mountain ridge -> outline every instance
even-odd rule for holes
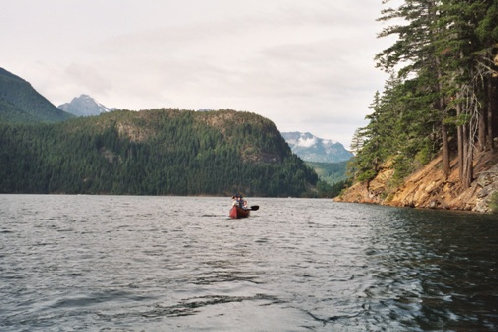
[[[78,97],[72,98],[71,102],[62,104],[57,107],[62,110],[70,113],[76,116],[90,116],[99,115],[99,114],[112,111],[113,110],[99,103],[89,95],[83,94]]]
[[[88,112],[83,116],[78,117],[57,108],[32,88],[29,82],[3,69],[0,73],[0,162],[0,193],[130,194],[163,195],[228,195],[234,192],[241,192],[247,195],[272,196],[317,196],[317,174],[292,152],[271,120],[254,113],[230,110],[202,111],[171,109],[157,109],[137,111],[119,110],[110,111],[85,94],[72,100],[73,105],[79,103],[96,111],[99,115]]]
[[[54,122],[63,121],[74,116],[56,108],[52,103],[34,89],[30,83],[22,78],[0,67],[0,122],[7,122],[15,123],[24,122],[32,123],[41,122]]]
[[[281,132],[282,136],[285,140],[291,149],[291,151],[305,161],[309,162],[330,163],[335,163],[347,161],[354,155],[345,149],[341,143],[328,139],[324,139],[316,136],[308,132],[303,132],[295,131],[293,132]]]
[[[229,195],[236,191],[246,195],[296,197],[312,194],[318,179],[316,173],[291,152],[272,121],[255,113],[224,110],[201,112],[173,109],[155,109],[138,111],[118,110],[91,117],[81,117],[55,124],[31,125],[0,124],[0,140],[4,148],[0,153],[0,192],[7,193],[125,194],[144,195]]]

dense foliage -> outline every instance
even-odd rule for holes
[[[58,109],[45,98],[35,91],[28,82],[0,67],[0,122],[23,123],[29,122],[33,123],[40,122],[56,122],[74,117],[72,115],[63,111]]]
[[[306,164],[313,168],[318,175],[320,179],[332,185],[336,183],[347,179],[346,170],[347,165],[348,161],[343,161],[345,162],[333,163],[310,162],[306,162]]]
[[[276,196],[303,196],[317,183],[317,174],[292,153],[271,121],[252,113],[227,110],[204,112],[173,110],[150,110],[137,112],[124,110],[107,113],[96,117],[80,118],[54,124],[0,124],[0,193],[59,193],[177,195],[197,195],[201,194],[218,195],[239,191],[247,195]]]
[[[451,158],[456,157],[462,187],[468,187],[473,179],[473,163],[476,152],[494,151],[497,121],[498,84],[497,79],[498,23],[498,1],[416,0],[404,0],[398,8],[388,8],[382,11],[381,21],[394,22],[381,33],[379,37],[396,36],[394,44],[376,56],[377,65],[391,74],[382,94],[377,93],[371,106],[372,112],[367,118],[370,124],[356,131],[352,144],[356,154],[351,170],[357,181],[369,181],[386,165],[395,171],[390,183],[394,186],[416,168],[429,161],[441,152],[443,173],[448,177]]]
[[[317,191],[316,197],[321,198],[333,198],[341,194],[341,192],[352,184],[352,180],[350,178],[335,182],[332,184],[323,180],[318,180],[316,188],[317,188],[316,193]]]
[[[334,163],[306,162],[307,165],[314,169],[317,174],[319,179],[316,186],[316,197],[323,198],[332,198],[338,196],[342,190],[351,184],[351,179],[349,179],[346,173],[347,161],[344,162]]]

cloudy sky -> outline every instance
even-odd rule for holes
[[[349,146],[354,129],[365,124],[364,118],[376,90],[382,90],[386,75],[375,67],[373,57],[388,45],[388,41],[375,38],[382,27],[376,20],[382,7],[381,0],[147,0],[0,0],[0,66],[27,80],[56,106],[82,94],[88,94],[107,107],[134,109],[158,108],[213,109],[228,108],[255,112],[273,120],[281,131],[308,131],[318,136],[335,140]]]

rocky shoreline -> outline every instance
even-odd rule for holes
[[[451,163],[451,172],[446,180],[441,169],[442,158],[438,157],[406,178],[402,185],[396,188],[389,188],[388,181],[393,172],[388,166],[384,167],[370,183],[357,183],[344,191],[340,196],[336,197],[333,201],[344,202],[369,203],[393,206],[471,211],[481,213],[492,213],[492,197],[498,195],[498,153],[485,152],[476,156],[474,166],[475,178],[470,187],[464,189],[459,180],[457,162],[455,158]]]

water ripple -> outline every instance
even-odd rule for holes
[[[125,331],[201,330],[218,331],[247,330],[312,331],[346,330],[351,331],[498,330],[498,278],[497,274],[498,222],[495,217],[467,214],[334,203],[327,200],[290,199],[250,199],[261,207],[247,219],[233,221],[227,218],[229,198],[2,195],[0,203],[0,331],[90,330]]]

